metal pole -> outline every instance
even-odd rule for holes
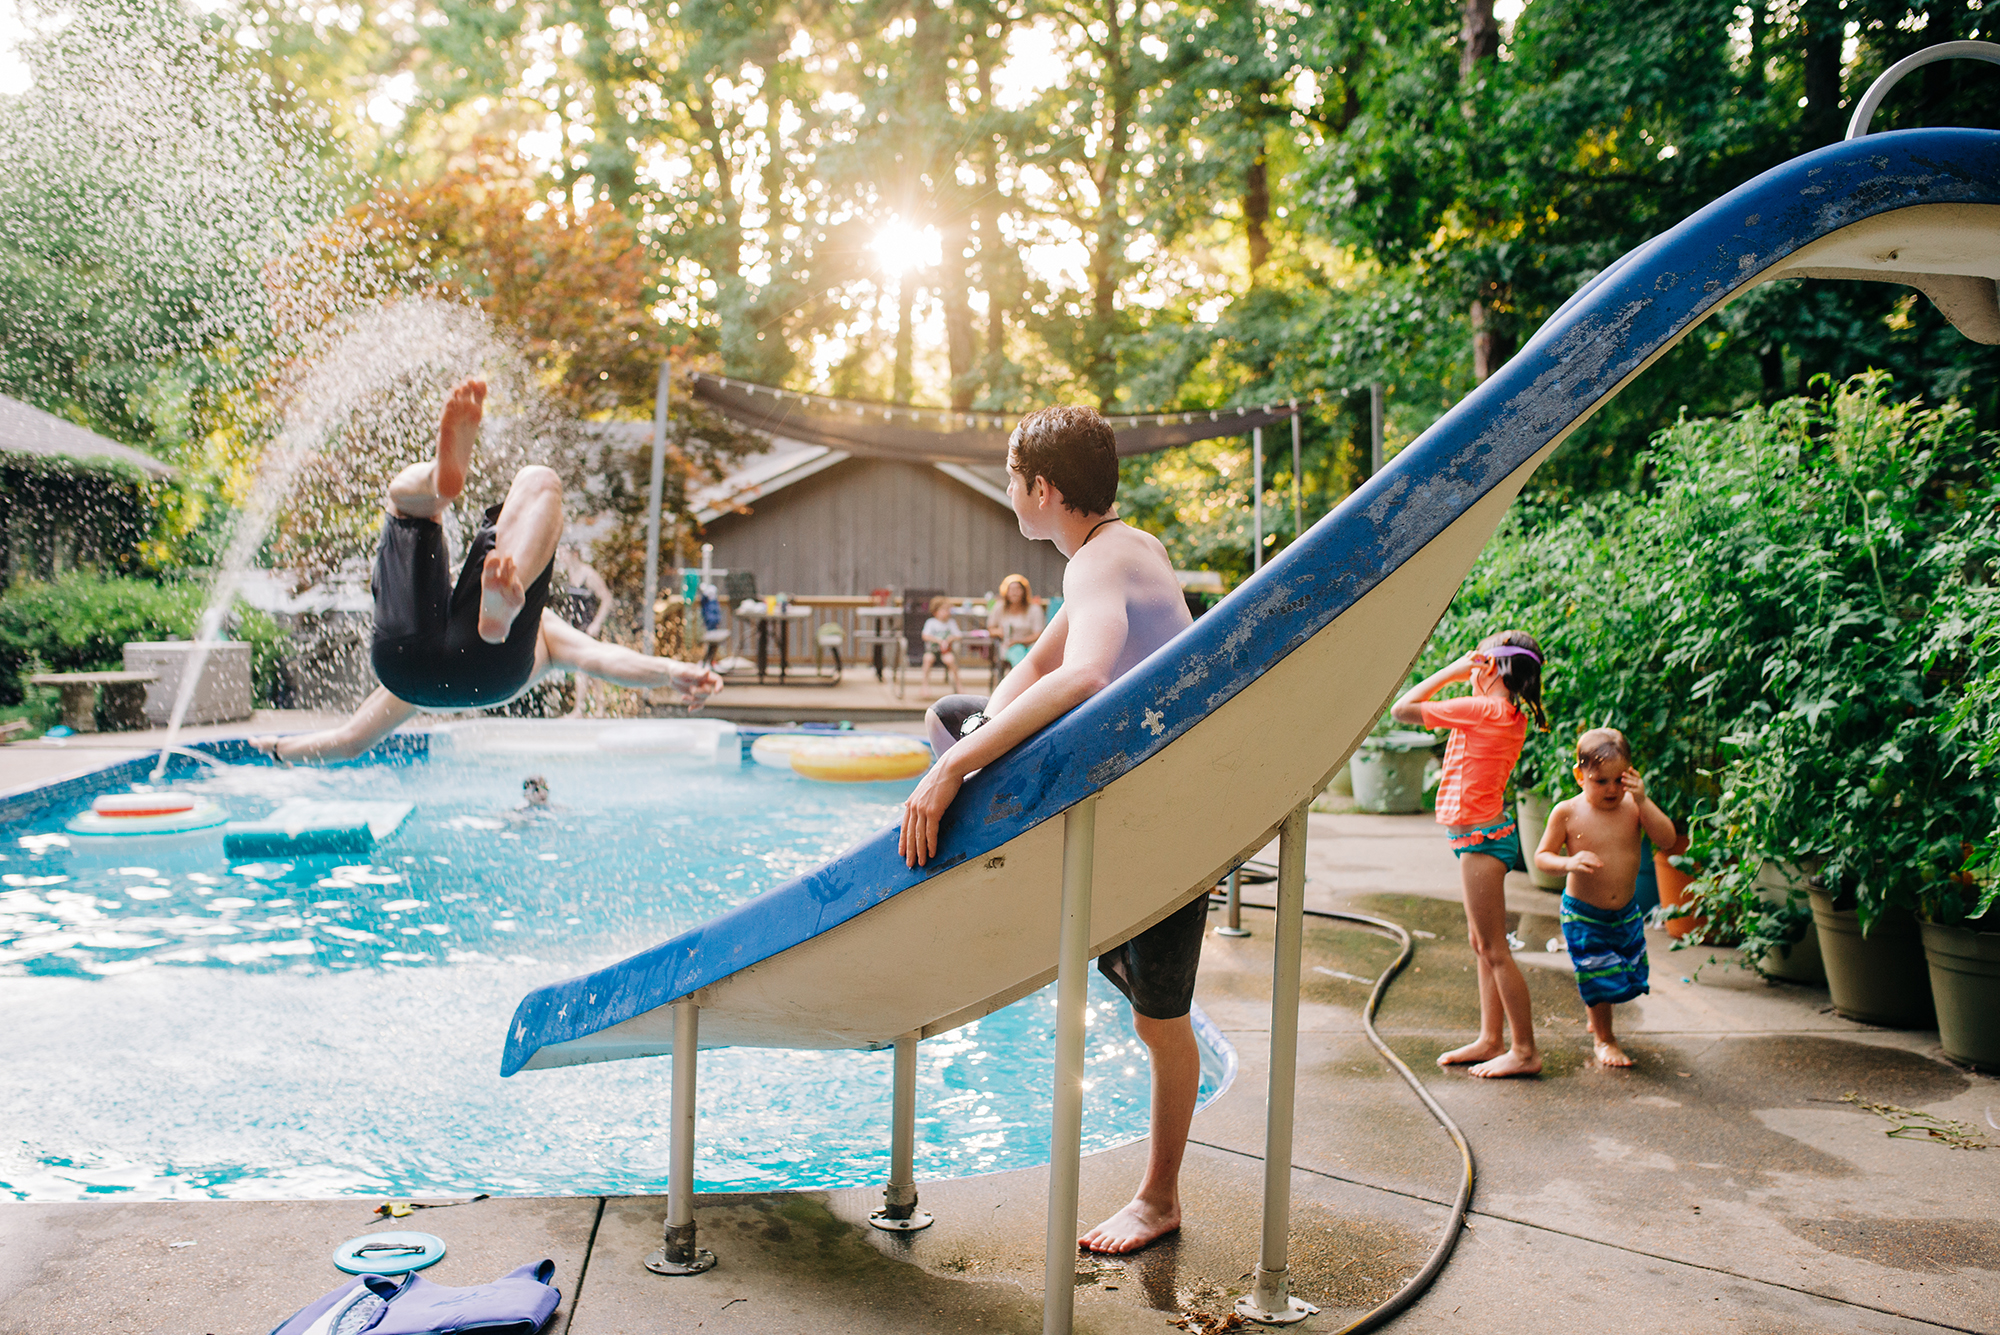
[[[1301,484],[1302,462],[1301,420],[1295,399],[1291,405],[1294,410],[1291,420],[1292,452],[1292,484],[1294,519],[1294,541],[1303,533]]]
[[[1317,1312],[1319,1308],[1289,1295],[1288,1275],[1289,1195],[1294,1122],[1299,996],[1303,935],[1304,868],[1308,802],[1293,809],[1281,826],[1274,948],[1261,1255],[1252,1292],[1236,1303],[1237,1314],[1263,1324],[1291,1324]]]
[[[1241,926],[1240,879],[1240,867],[1230,871],[1227,886],[1226,909],[1226,924],[1216,929],[1216,935],[1227,937],[1249,937],[1251,932]]]
[[[1263,541],[1261,503],[1262,459],[1262,428],[1253,428],[1253,478],[1252,482],[1253,502],[1253,572],[1261,568]]]
[[[672,1054],[669,1187],[663,1249],[650,1254],[644,1262],[647,1269],[663,1275],[700,1274],[714,1267],[716,1259],[712,1252],[697,1247],[693,1195],[698,1039],[698,1006],[691,996],[673,1003],[675,1033]]]
[[[1384,463],[1384,411],[1382,386],[1378,383],[1370,385],[1371,407],[1371,476],[1380,472]]]
[[[917,1046],[921,1033],[913,1031],[895,1039],[892,1087],[892,1119],[891,1168],[884,1195],[884,1207],[870,1215],[870,1224],[885,1231],[910,1232],[929,1227],[934,1216],[917,1209],[918,1195],[914,1180],[914,1138]]]
[[[1090,796],[1067,811],[1065,818],[1050,1171],[1050,1187],[1045,1264],[1044,1335],[1070,1335],[1074,1313],[1080,1162],[1083,1063],[1087,996],[1096,796]]]
[[[659,554],[663,479],[670,390],[671,363],[663,360],[657,382],[649,489],[649,505],[642,613],[642,651],[650,655],[657,651],[654,605],[658,595]]]

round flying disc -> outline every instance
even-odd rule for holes
[[[430,1234],[410,1231],[385,1231],[351,1238],[337,1248],[332,1259],[338,1269],[349,1274],[399,1275],[423,1269],[443,1258],[447,1248],[442,1239]]]

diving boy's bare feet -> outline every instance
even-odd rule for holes
[[[503,643],[507,639],[510,628],[525,604],[525,590],[520,579],[516,563],[511,555],[489,554],[484,561],[481,574],[481,590],[477,631],[482,640],[491,644]]]
[[[1634,1059],[1622,1051],[1614,1037],[1597,1037],[1593,1036],[1594,1055],[1601,1066],[1616,1068],[1628,1068],[1635,1065]]]
[[[1481,1039],[1462,1047],[1442,1054],[1435,1060],[1440,1067],[1487,1062],[1510,1050],[1503,1041]]]
[[[487,388],[483,381],[468,378],[453,390],[447,399],[441,416],[434,479],[437,495],[448,502],[461,494],[477,439]]]
[[[1497,1057],[1469,1068],[1468,1074],[1484,1078],[1500,1078],[1533,1076],[1539,1074],[1542,1068],[1542,1062],[1538,1055],[1523,1056],[1510,1050]]]
[[[1178,1206],[1160,1208],[1136,1198],[1130,1204],[1080,1237],[1078,1245],[1088,1251],[1110,1254],[1126,1254],[1140,1249],[1179,1229],[1181,1222]]]

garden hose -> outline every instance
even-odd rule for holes
[[[1400,955],[1376,979],[1363,1015],[1364,1029],[1369,1042],[1410,1087],[1424,1106],[1453,1140],[1461,1155],[1463,1175],[1443,1236],[1422,1268],[1387,1300],[1339,1330],[1334,1335],[1356,1335],[1375,1330],[1405,1310],[1429,1288],[1443,1268],[1458,1240],[1473,1194],[1476,1173],[1473,1155],[1466,1137],[1413,1072],[1386,1043],[1375,1028],[1375,1016],[1388,987],[1414,956],[1414,939],[1405,928],[1389,920],[1344,911],[1303,909],[1306,916],[1355,924],[1399,941]],[[1275,906],[1240,901],[1241,907],[1275,911]]]

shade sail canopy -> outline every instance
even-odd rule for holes
[[[740,424],[761,431],[866,457],[968,465],[1005,465],[1008,439],[1020,415],[946,410],[833,399],[698,373],[693,378],[695,396]],[[1207,439],[1236,435],[1294,417],[1300,406],[1292,403],[1136,416],[1109,416],[1120,456],[1139,455]]]

